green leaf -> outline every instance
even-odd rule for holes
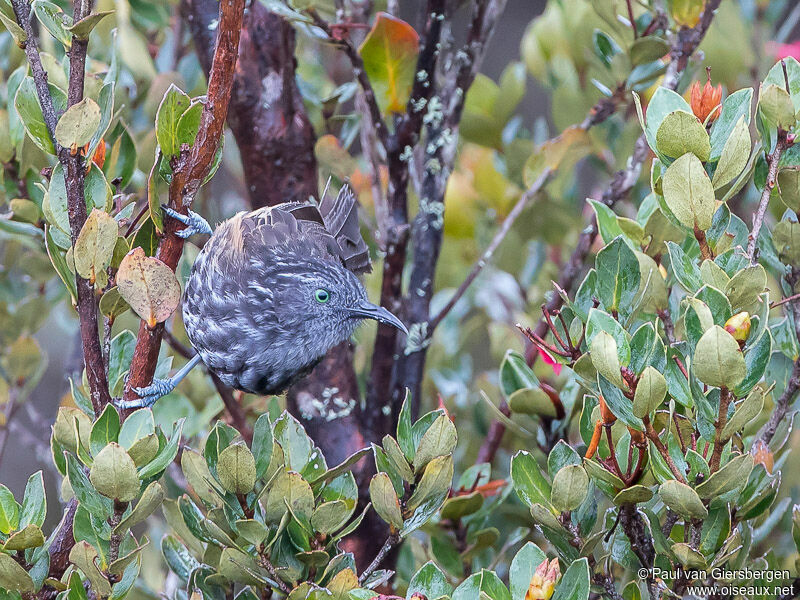
[[[174,459],[177,454],[185,419],[181,418],[176,424],[173,432],[168,442],[158,453],[154,459],[139,470],[139,477],[144,480],[163,472]]]
[[[430,561],[422,566],[414,575],[409,583],[406,595],[407,600],[409,600],[416,594],[421,594],[429,599],[435,599],[451,595],[453,588],[448,581],[447,577],[437,566],[434,562]]]
[[[520,389],[533,388],[538,388],[539,381],[520,353],[508,349],[504,357],[500,367],[500,386],[504,394],[507,398]]]
[[[642,420],[634,415],[632,405],[629,399],[623,395],[619,388],[615,387],[605,378],[598,373],[598,384],[605,401],[612,413],[628,426],[640,431],[644,431],[644,426]]]
[[[411,401],[410,394],[407,389],[405,395],[398,418],[397,429],[397,441],[407,460],[412,461],[416,451],[413,441],[412,434],[411,411]]]
[[[664,200],[669,208],[681,224],[693,230],[695,226],[704,231],[711,227],[716,206],[713,186],[699,159],[694,154],[684,154],[669,166],[664,176],[662,185]]]
[[[0,9],[0,20],[11,35],[17,45],[22,48],[27,40],[27,34],[21,26],[14,20],[5,14]]]
[[[690,519],[703,519],[708,516],[708,512],[706,508],[703,504],[697,492],[687,485],[675,480],[671,480],[663,482],[659,489],[659,494],[666,505],[681,516]]]
[[[553,479],[551,495],[551,500],[554,507],[561,512],[575,510],[582,504],[588,492],[589,486],[589,479],[584,468],[580,465],[569,465],[562,468],[558,471]]]
[[[120,422],[119,415],[113,404],[108,403],[103,412],[93,425],[90,436],[90,451],[93,456],[97,456],[109,443],[113,442],[117,443],[120,429]]]
[[[387,113],[391,112],[400,113],[405,111],[415,75],[419,48],[419,36],[409,24],[402,20],[385,13],[378,13],[374,23],[359,49],[364,65],[364,69],[375,92],[376,99],[382,112]]]
[[[19,523],[19,527],[23,528],[29,524],[33,524],[41,527],[44,522],[46,514],[46,497],[42,471],[40,470],[30,476],[27,482],[21,507]]]
[[[509,407],[513,413],[536,415],[553,418],[557,417],[557,410],[551,398],[540,388],[538,387],[533,389],[529,388],[520,389],[511,394],[507,400]]]
[[[751,266],[738,270],[731,278],[724,291],[730,302],[733,314],[743,311],[754,312],[753,305],[759,300],[759,296],[763,293],[766,288],[767,280],[766,272],[763,266],[759,265]]]
[[[790,95],[782,86],[772,84],[764,86],[763,83],[759,95],[758,107],[761,114],[770,125],[775,126],[788,131],[796,124],[795,110]]]
[[[41,528],[33,524],[29,524],[10,536],[3,546],[3,550],[8,551],[19,551],[38,547],[44,545],[45,541]]]
[[[635,485],[624,489],[617,494],[613,499],[614,504],[618,506],[626,504],[633,504],[647,502],[652,498],[653,493],[649,488],[642,485]]]
[[[253,490],[256,479],[256,466],[253,454],[242,442],[227,447],[220,453],[217,466],[218,477],[223,487],[227,491],[239,495],[245,495]]]
[[[638,261],[634,253],[621,237],[617,237],[597,254],[595,266],[598,278],[597,289],[601,300],[608,311],[617,311],[624,315],[628,315],[632,309],[634,300],[638,291],[641,277]]]
[[[36,16],[39,21],[55,39],[62,43],[68,51],[71,47],[72,39],[67,29],[72,23],[72,19],[62,11],[59,6],[51,2],[44,0],[34,0],[31,5]]]
[[[452,595],[452,600],[484,600],[484,598],[491,600],[511,600],[511,596],[508,590],[497,575],[492,571],[482,569],[481,571],[470,576],[455,589]]]
[[[436,458],[429,462],[414,492],[406,504],[407,509],[413,511],[427,503],[434,503],[437,509],[444,501],[450,489],[453,476],[453,460],[451,455],[444,455]]]
[[[114,13],[116,11],[102,11],[100,12],[91,14],[78,21],[73,25],[67,28],[68,31],[78,39],[84,41],[88,40],[91,32],[103,18]]]
[[[588,600],[590,589],[590,572],[587,558],[585,557],[573,561],[564,573],[561,580],[557,586],[551,600]]]
[[[314,507],[314,497],[310,486],[297,472],[280,472],[276,477],[268,494],[265,509],[265,519],[269,522],[278,523],[287,511],[287,502],[291,507],[294,514],[310,518]]]
[[[82,540],[76,543],[72,548],[69,554],[70,561],[78,567],[90,581],[93,590],[102,597],[106,597],[110,595],[111,591],[111,585],[106,577],[98,566],[99,559],[97,550],[90,544],[86,541]]]
[[[449,417],[445,414],[441,414],[426,431],[422,437],[413,461],[414,470],[418,472],[428,464],[434,458],[452,453],[456,446],[457,440],[456,429]]]
[[[135,464],[131,458],[123,448],[115,442],[111,442],[96,456],[91,469],[89,478],[96,490],[105,496],[123,502],[129,502],[137,497],[140,487],[139,478]]]
[[[164,156],[168,159],[179,154],[180,150],[180,144],[178,138],[178,123],[182,115],[186,112],[190,105],[192,99],[172,83],[164,96],[159,106],[156,117],[156,135],[159,146]]]
[[[272,457],[274,439],[268,413],[263,413],[257,420],[253,428],[252,452],[255,458],[256,472],[256,477],[259,478],[263,476],[267,469]]]
[[[658,152],[657,148],[656,137],[659,128],[665,117],[670,113],[677,110],[691,112],[691,108],[684,98],[675,92],[665,87],[658,87],[649,102],[647,108],[647,115],[646,124],[644,130],[648,144],[654,152]]]
[[[633,403],[633,412],[637,417],[642,418],[649,415],[659,407],[666,396],[667,388],[666,380],[660,372],[651,366],[647,366],[642,373],[636,387]]]
[[[534,457],[526,451],[519,451],[512,457],[510,471],[512,482],[515,490],[520,499],[529,506],[537,503],[550,507],[551,486],[540,469]]]
[[[328,535],[337,531],[346,524],[347,520],[352,516],[355,506],[348,506],[348,502],[341,500],[335,500],[328,502],[324,502],[316,507],[311,517],[311,525],[314,531]]]
[[[390,525],[393,529],[398,530],[403,527],[403,519],[398,498],[391,481],[389,477],[386,473],[377,473],[371,480],[369,486],[370,497],[373,507],[380,517]]]
[[[32,77],[25,77],[18,88],[14,101],[14,105],[28,135],[39,148],[47,154],[54,155],[55,149],[44,119],[38,98],[34,81]],[[51,84],[49,88],[57,115],[61,111],[66,109],[66,96],[63,91]]]
[[[773,238],[778,255],[783,263],[793,265],[800,264],[800,224],[786,220],[783,220],[776,225],[773,232]]]
[[[711,386],[733,388],[744,379],[746,372],[745,360],[737,342],[729,333],[719,326],[715,325],[704,333],[697,345],[694,356],[693,367],[695,375],[704,383]]]
[[[674,274],[680,285],[689,292],[693,294],[703,285],[703,280],[700,271],[692,258],[685,254],[682,248],[673,242],[667,242],[668,251],[670,259],[670,265]]]
[[[114,533],[120,533],[128,530],[147,519],[161,504],[165,496],[164,490],[160,483],[156,481],[147,486],[133,509],[114,529]]]
[[[25,594],[32,593],[35,591],[34,583],[29,574],[8,554],[4,553],[0,553],[0,588]]]
[[[732,459],[696,488],[696,492],[701,498],[708,499],[715,498],[732,491],[742,488],[747,482],[754,463],[753,456],[749,454],[743,454]]]
[[[101,120],[101,110],[97,103],[90,98],[85,98],[79,103],[72,105],[60,118],[55,129],[55,137],[59,144],[65,148],[78,149],[88,144],[99,127]]]
[[[152,410],[148,409],[139,409],[130,414],[121,425],[117,442],[125,449],[130,449],[135,442],[155,432],[155,425]],[[112,341],[112,355],[114,354],[113,349],[115,345],[115,340],[120,342],[126,337],[124,331],[115,337]],[[132,339],[135,344],[135,338]]]
[[[19,516],[20,508],[15,499],[11,491],[4,485],[0,484],[0,531],[4,534],[8,534],[12,531],[17,529],[19,525]]]
[[[687,153],[691,153],[704,162],[708,160],[711,152],[709,136],[704,126],[693,113],[682,110],[677,110],[666,115],[662,121],[656,133],[656,142],[658,150],[662,155],[672,158],[677,158]]]
[[[590,347],[595,336],[601,332],[605,332],[611,335],[616,343],[619,360],[622,366],[626,366],[630,364],[631,354],[629,335],[616,319],[609,314],[596,308],[591,308],[589,312],[586,327],[586,342]]]
[[[529,588],[531,580],[537,568],[547,557],[545,553],[535,544],[529,541],[519,550],[512,560],[509,570],[509,583],[512,600],[524,600]]]
[[[751,149],[751,140],[748,126],[744,117],[740,117],[725,144],[712,180],[713,189],[719,189],[734,180],[742,171],[749,161]]]
[[[618,356],[617,345],[613,337],[604,331],[600,331],[591,339],[590,352],[591,360],[597,371],[619,388],[628,389],[621,375],[621,371],[620,362]]]
[[[718,161],[733,131],[740,119],[744,118],[745,124],[749,126],[753,92],[753,88],[745,88],[729,94],[723,103],[719,117],[714,124],[710,136],[712,150],[710,158],[712,162]]]

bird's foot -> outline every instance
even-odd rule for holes
[[[135,387],[131,389],[140,397],[133,400],[119,400],[115,403],[118,408],[126,410],[151,407],[157,400],[173,391],[177,384],[171,379],[154,379],[150,385],[143,387]]]
[[[174,233],[184,239],[196,234],[212,234],[212,228],[206,220],[198,214],[190,210],[186,216],[167,206],[162,205],[162,209],[166,215],[179,221],[185,224],[187,227]]]

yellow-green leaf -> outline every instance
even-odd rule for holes
[[[364,68],[375,92],[377,101],[382,112],[404,112],[414,80],[419,46],[419,36],[409,24],[402,20],[385,13],[379,13],[372,28],[359,49],[364,64]]]
[[[90,98],[84,98],[82,101],[70,107],[60,118],[55,129],[55,137],[60,145],[67,148],[81,148],[90,142],[92,137],[99,127],[101,119],[101,110],[97,103]]]
[[[117,222],[108,214],[95,208],[89,215],[80,232],[76,241],[73,254],[76,271],[82,277],[94,283],[100,272],[105,270],[110,264],[117,239],[118,229]]]
[[[695,350],[693,367],[696,375],[702,382],[712,386],[732,388],[742,381],[746,374],[746,366],[744,358],[738,344],[732,335],[716,324],[706,331],[698,342]]]

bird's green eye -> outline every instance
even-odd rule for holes
[[[324,289],[320,288],[315,291],[315,297],[316,301],[323,304],[328,302],[331,296],[330,292]]]

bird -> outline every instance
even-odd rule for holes
[[[163,206],[165,214],[187,225],[176,234],[185,238],[200,232],[212,235],[197,256],[185,286],[182,313],[186,333],[196,353],[172,378],[155,380],[148,386],[134,389],[139,399],[119,400],[118,407],[125,409],[147,407],[173,390],[192,368],[201,362],[225,384],[237,390],[262,395],[280,394],[314,368],[331,348],[350,338],[362,320],[371,319],[409,333],[400,319],[385,308],[371,303],[358,274],[371,270],[368,248],[360,234],[355,194],[346,182],[335,197],[324,192],[320,202],[291,202],[237,214],[213,229],[199,214],[189,211],[188,216]]]

